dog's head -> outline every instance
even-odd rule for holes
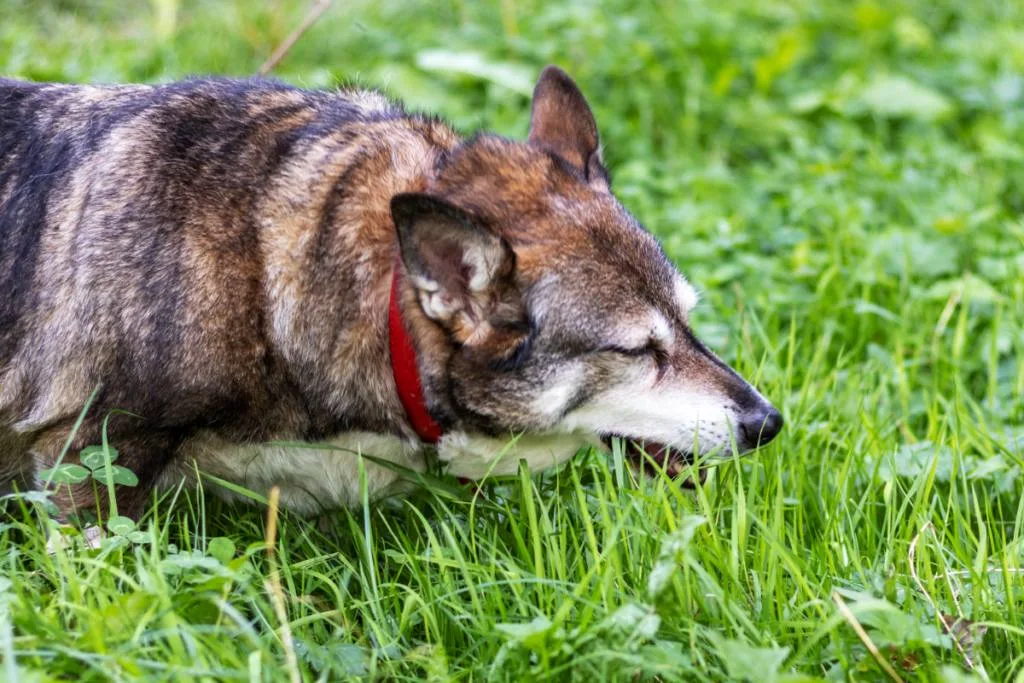
[[[665,255],[657,241],[615,200],[602,162],[596,123],[584,97],[564,71],[548,66],[536,86],[528,142],[522,143],[484,134],[467,141],[440,160],[423,193],[397,195],[391,202],[415,313],[413,323],[429,405],[445,420],[452,435],[440,451],[454,473],[470,477],[511,468],[493,463],[493,440],[523,433],[521,444],[528,451],[531,437],[551,451],[549,460],[523,451],[536,464],[564,459],[584,443],[624,437],[640,462],[640,449],[673,473],[695,455],[749,451],[773,439],[783,424],[778,411],[698,340],[687,322],[697,294]]]

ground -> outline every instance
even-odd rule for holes
[[[277,76],[314,87],[349,81],[382,85],[418,108],[441,113],[466,132],[484,126],[514,137],[525,135],[531,84],[542,65],[555,62],[574,74],[594,104],[616,190],[703,293],[694,328],[780,407],[788,422],[782,435],[758,456],[719,467],[704,489],[691,493],[663,478],[635,481],[619,457],[582,456],[560,471],[488,484],[476,496],[444,479],[430,492],[314,522],[283,514],[276,522],[275,555],[266,555],[266,510],[226,506],[196,491],[159,506],[138,530],[124,522],[99,551],[72,547],[47,554],[41,502],[11,501],[0,525],[0,680],[334,680],[352,675],[391,679],[788,680],[1011,680],[1024,663],[1024,476],[1024,4],[1011,0],[791,1],[561,2],[546,0],[416,3],[351,1],[337,2],[281,62]],[[187,0],[140,3],[6,0],[0,8],[0,73],[43,81],[161,81],[195,73],[252,74],[308,10],[305,3]]]

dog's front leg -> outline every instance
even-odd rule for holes
[[[64,522],[85,511],[94,511],[102,520],[116,514],[137,520],[144,512],[150,500],[153,485],[181,442],[181,437],[163,430],[145,431],[136,418],[118,417],[108,423],[107,440],[111,448],[117,450],[116,466],[129,470],[137,481],[122,472],[115,474],[107,469],[106,454],[98,460],[95,455],[83,464],[82,448],[103,442],[103,420],[86,420],[76,431],[72,423],[48,429],[35,440],[32,450],[37,488],[47,487],[54,492],[53,500],[59,511],[58,519]],[[55,483],[47,473],[59,463],[83,465],[90,474],[85,480],[74,483]],[[70,444],[62,461],[61,456],[70,438]],[[112,489],[114,494],[113,505],[109,495]],[[129,420],[135,421],[127,430]]]

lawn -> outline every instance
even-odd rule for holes
[[[1024,2],[995,0],[598,2],[538,0],[419,3],[337,1],[281,62],[274,75],[295,83],[322,88],[349,81],[382,86],[416,108],[439,112],[466,133],[483,126],[511,136],[525,136],[532,82],[543,65],[556,62],[574,75],[595,108],[616,190],[703,293],[694,329],[778,405],[788,421],[782,436],[757,456],[725,464],[695,493],[662,478],[637,480],[617,455],[583,454],[559,471],[492,482],[474,494],[447,481],[429,492],[312,521],[282,513],[269,530],[266,508],[227,506],[204,491],[184,491],[94,551],[75,546],[47,554],[45,507],[38,497],[9,501],[0,522],[0,680],[336,680],[354,676],[393,680],[1013,680],[1024,661]],[[0,73],[43,81],[164,81],[195,73],[252,74],[305,15],[308,4],[274,1],[153,0],[149,3],[4,0],[0,4]]]

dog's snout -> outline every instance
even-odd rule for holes
[[[774,439],[782,429],[784,422],[783,418],[779,411],[770,405],[766,404],[746,413],[740,421],[739,430],[745,447],[751,449],[765,445]]]

